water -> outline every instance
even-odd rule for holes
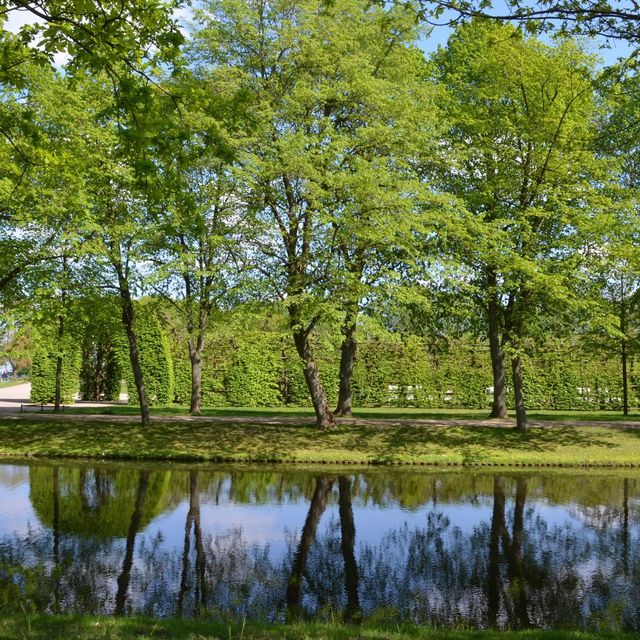
[[[178,615],[285,622],[299,618],[351,620],[405,620],[423,624],[487,628],[562,627],[640,631],[640,477],[609,475],[591,471],[580,474],[517,474],[468,471],[434,472],[394,469],[301,471],[284,468],[213,466],[196,467],[140,464],[56,463],[0,464],[0,612]]]

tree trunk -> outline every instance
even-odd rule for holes
[[[507,418],[505,355],[500,338],[500,304],[495,290],[496,282],[496,275],[490,271],[488,275],[489,299],[487,311],[488,315],[488,332],[493,379],[493,403],[489,418]]]
[[[61,409],[61,396],[63,356],[59,351],[56,362],[55,388],[54,395],[54,411],[58,413]],[[58,349],[63,349],[63,341],[65,329],[64,317],[66,296],[65,293],[65,286],[66,282],[63,282],[61,296],[62,311],[59,316],[58,339]],[[64,256],[62,265],[64,277],[66,281],[67,265],[67,260]]]
[[[200,415],[201,411],[201,388],[202,366],[203,337],[200,332],[197,338],[194,346],[191,340],[189,346],[190,351],[191,371],[191,388],[190,411],[190,415]]]
[[[123,272],[121,265],[117,264],[116,269],[119,282],[119,290],[122,308],[122,320],[128,339],[130,360],[137,392],[140,404],[141,422],[143,427],[147,427],[150,423],[150,417],[149,406],[141,363],[137,343],[137,336],[135,332],[135,314],[133,302],[128,284]]]
[[[525,433],[528,429],[528,424],[526,408],[524,398],[522,372],[522,360],[520,355],[516,355],[512,357],[512,377],[513,381],[516,410],[516,425],[518,430]]]
[[[335,420],[332,412],[329,406],[327,395],[319,376],[317,365],[314,358],[308,336],[308,332],[300,328],[300,321],[298,315],[290,311],[291,315],[291,322],[293,329],[293,336],[297,352],[303,363],[305,378],[311,397],[316,416],[316,421],[317,427],[321,430],[327,430],[335,427]]]
[[[136,535],[140,527],[147,492],[149,473],[148,471],[142,471],[140,477],[137,497],[126,541],[126,547],[125,556],[121,572],[117,580],[118,587],[115,604],[115,615],[124,615],[128,590],[133,562]]]
[[[316,477],[316,485],[309,509],[301,534],[300,540],[295,554],[286,592],[287,606],[286,618],[287,622],[299,620],[301,616],[301,592],[302,582],[309,550],[315,539],[318,525],[321,517],[326,508],[329,494],[335,480],[324,476]]]
[[[342,416],[352,416],[352,394],[351,383],[356,354],[357,346],[355,337],[357,314],[357,307],[349,306],[346,311],[343,324],[341,330],[343,337],[341,348],[341,354],[339,380],[339,397],[335,415]]]
[[[56,360],[55,386],[54,399],[54,411],[57,412],[61,411],[62,401],[62,379],[63,357],[61,353],[59,353]],[[58,349],[62,349],[62,343],[64,336],[64,315],[61,314],[59,318],[58,337]]]
[[[341,529],[341,547],[345,568],[345,586],[347,597],[347,604],[345,614],[345,623],[360,623],[362,619],[362,613],[359,598],[359,574],[354,550],[356,536],[351,497],[351,481],[341,475],[338,479],[339,491],[339,510]]]
[[[628,374],[628,359],[627,342],[624,338],[621,343],[622,378],[623,384],[623,415],[628,417],[629,413]]]

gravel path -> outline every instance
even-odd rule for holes
[[[31,382],[0,388],[0,414],[20,412],[21,405],[30,404],[31,386]],[[81,401],[73,404],[74,406],[83,407],[102,407],[115,406],[119,403],[107,402],[87,402]],[[126,403],[126,394],[121,394],[120,404]],[[27,411],[32,412],[39,411],[39,408],[28,408]]]
[[[473,426],[514,427],[515,419],[471,419],[449,418],[436,419],[414,418],[371,418],[337,418],[338,424],[362,426],[384,426],[388,427],[425,426],[445,427],[450,426]],[[167,423],[186,422],[224,424],[305,425],[315,424],[313,416],[196,416],[183,415],[169,416],[153,416],[153,422]],[[28,415],[29,419],[48,420],[60,420],[61,415],[42,411],[32,408],[20,413],[21,404],[30,404],[31,383],[25,383],[0,389],[0,413],[4,418],[15,419]],[[568,426],[587,427],[640,428],[640,421],[602,421],[572,420],[556,421],[529,419],[530,427],[563,427]],[[65,413],[64,420],[95,422],[113,422],[134,423],[139,421],[138,415],[98,415]],[[79,407],[97,407],[116,406],[115,403],[100,402],[102,403],[80,402],[73,405]]]

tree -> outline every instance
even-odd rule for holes
[[[203,26],[196,36],[201,63],[213,67],[220,78],[233,82],[246,95],[254,124],[238,156],[254,222],[256,271],[267,292],[286,302],[291,332],[302,365],[320,429],[335,425],[312,346],[313,331],[322,319],[344,313],[345,359],[343,381],[353,361],[352,337],[363,287],[382,245],[397,242],[395,226],[385,241],[383,237],[396,220],[388,215],[395,204],[398,226],[406,232],[410,198],[420,187],[417,180],[410,181],[407,155],[429,126],[416,117],[424,102],[425,89],[417,81],[423,64],[420,52],[409,45],[417,35],[410,15],[402,10],[384,11],[357,0],[342,0],[327,7],[320,1],[293,2],[285,0],[270,4],[226,0],[208,3],[199,16]],[[398,68],[403,70],[402,84],[398,77]],[[381,197],[379,210],[374,202]]]
[[[598,0],[589,0],[578,3],[571,0],[539,0],[535,4],[524,0],[508,0],[498,3],[482,0],[437,0],[431,3],[420,0],[418,16],[430,24],[456,24],[463,20],[478,18],[521,25],[528,31],[554,31],[563,35],[583,35],[603,38],[607,41],[612,40],[625,40],[634,48],[633,56],[637,55],[640,38],[640,16],[633,4],[629,5],[619,0],[608,1]]]
[[[0,175],[0,219],[3,224],[0,233],[0,293],[4,294],[34,267],[48,261],[55,252],[52,246],[61,222],[50,216],[45,221],[41,215],[48,201],[37,196],[33,200],[38,207],[23,207],[28,175],[44,168],[50,176],[57,176],[51,163],[57,158],[48,142],[61,143],[59,139],[47,139],[38,123],[31,119],[30,104],[25,101],[33,82],[34,73],[51,74],[53,58],[58,52],[68,56],[67,73],[78,72],[82,70],[107,74],[116,93],[121,93],[132,76],[150,79],[149,68],[174,59],[183,38],[172,13],[178,3],[152,0],[130,3],[108,0],[49,0],[41,2],[3,0],[0,4],[0,77],[3,83],[0,99],[0,157],[3,169]],[[8,16],[15,11],[28,12],[35,21],[24,25],[16,36],[4,28]],[[47,230],[47,221],[52,222],[53,232]]]
[[[153,223],[145,249],[152,265],[146,280],[174,306],[185,326],[191,371],[190,413],[198,416],[201,407],[202,363],[206,332],[210,316],[226,304],[238,285],[241,269],[241,243],[246,206],[241,194],[231,153],[232,145],[233,121],[224,130],[222,125],[236,117],[233,106],[225,104],[224,88],[208,82],[206,78],[198,77],[178,91],[182,96],[181,110],[176,110],[172,102],[161,100],[158,105],[164,122],[171,123],[167,131],[163,126],[152,146],[151,156],[156,167],[156,203]],[[225,102],[232,102],[232,95]]]
[[[486,315],[494,379],[494,417],[506,416],[505,389],[505,358],[510,358],[518,429],[527,429],[522,370],[522,355],[527,337],[533,334],[537,314],[572,304],[578,265],[583,258],[585,244],[593,239],[583,230],[597,228],[593,221],[610,203],[602,187],[609,179],[604,160],[595,151],[593,122],[597,112],[594,89],[593,60],[569,40],[550,46],[522,34],[516,27],[475,20],[458,28],[446,47],[434,56],[435,72],[448,92],[443,104],[452,125],[442,144],[459,160],[454,167],[442,174],[442,187],[462,199],[473,216],[468,241],[459,241],[459,255],[473,275],[479,304]]]

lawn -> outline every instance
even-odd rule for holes
[[[147,639],[204,640],[389,640],[592,640],[598,638],[608,638],[612,640],[626,640],[635,636],[618,633],[595,634],[573,631],[532,631],[512,632],[490,631],[448,631],[408,625],[395,625],[391,627],[365,625],[361,627],[302,623],[290,625],[231,625],[200,620],[155,620],[140,618],[108,618],[57,616],[17,616],[13,617],[0,617],[0,640],[69,640],[143,640]]]
[[[571,426],[561,425],[533,428],[524,435],[510,427],[496,426],[384,424],[342,424],[334,431],[320,432],[311,424],[234,424],[217,421],[159,418],[146,430],[133,420],[104,417],[7,416],[0,418],[0,456],[52,456],[250,462],[421,464],[430,465],[453,464],[519,466],[591,466],[640,465],[640,428],[607,426]]]

